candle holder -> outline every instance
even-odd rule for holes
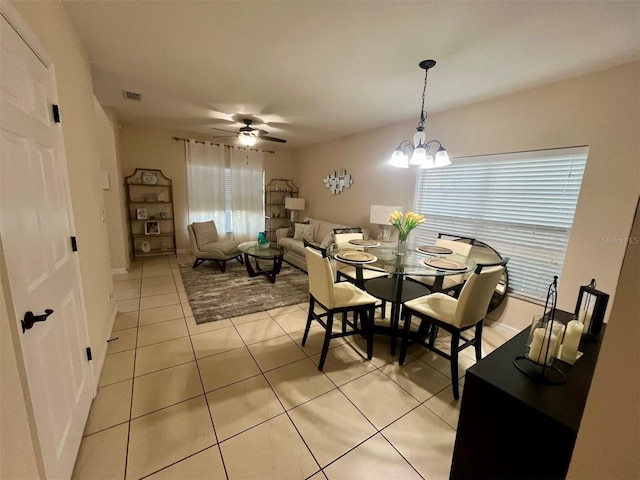
[[[521,372],[539,382],[552,385],[560,385],[566,383],[566,378],[563,372],[553,365],[553,360],[557,357],[564,332],[564,325],[555,319],[557,296],[557,275],[549,287],[543,314],[534,316],[526,346],[525,355],[516,357],[513,362],[515,367]]]
[[[604,317],[609,299],[609,295],[596,290],[596,280],[592,279],[589,285],[581,286],[576,305],[575,313],[578,317],[578,321],[584,325],[582,336],[583,340],[595,343],[602,328]]]

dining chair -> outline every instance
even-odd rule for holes
[[[357,267],[337,261],[337,266],[336,270],[338,283],[344,280],[357,285],[358,281],[357,276]],[[376,278],[388,277],[388,272],[380,268],[368,267],[370,268],[361,268],[363,282]],[[347,244],[351,240],[363,240],[363,233],[359,232],[360,233],[338,233],[334,234],[334,239],[336,244]],[[384,318],[386,314],[386,303],[385,299],[380,301],[381,316]],[[357,246],[353,246],[354,250],[358,248]]]
[[[432,276],[408,276],[410,280],[418,282],[430,288],[432,293],[439,292],[444,292],[457,297],[467,277],[466,273],[459,275],[450,275],[442,278],[442,286],[438,289],[434,289],[434,284],[436,277]],[[448,248],[454,253],[465,257],[469,257],[473,245],[468,243],[458,242],[457,241],[437,238],[435,245],[441,247]]]
[[[458,374],[458,353],[469,346],[474,346],[477,362],[482,358],[481,346],[483,323],[494,291],[509,259],[507,256],[500,262],[489,264],[478,264],[462,288],[458,299],[440,292],[429,294],[404,303],[403,318],[404,323],[399,362],[402,366],[405,360],[408,348],[411,344],[419,344],[450,361],[453,396],[456,401],[459,397]],[[435,346],[435,342],[439,327],[451,334],[450,354]],[[411,323],[414,316],[420,318],[421,322],[415,332],[411,334]],[[474,338],[463,337],[461,333],[475,327]]]
[[[302,347],[306,342],[312,321],[316,320],[325,330],[325,334],[318,370],[322,371],[326,358],[331,339],[366,332],[367,348],[367,358],[371,360],[373,349],[373,332],[372,328],[376,298],[348,282],[334,283],[334,276],[330,261],[314,248],[306,247],[305,254],[308,270],[310,300],[307,321],[302,341]],[[334,317],[335,313],[344,313],[341,332],[333,332]],[[353,322],[349,321],[346,314],[353,311]],[[315,311],[316,304],[325,312],[319,313]],[[362,325],[358,326],[358,316]]]

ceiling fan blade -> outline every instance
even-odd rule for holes
[[[274,137],[268,136],[263,136],[265,135],[258,137],[262,140],[264,140],[281,143],[286,143],[286,140]]]
[[[232,134],[237,132],[234,132],[227,130],[214,127],[209,127],[212,129],[228,133],[231,133]]]

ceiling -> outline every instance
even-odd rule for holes
[[[297,148],[412,119],[418,120],[424,75],[417,63],[432,57],[438,65],[430,71],[426,107],[429,114],[640,59],[640,1],[581,1],[316,1],[62,1],[88,52],[92,65],[95,94],[101,104],[114,109],[120,123],[213,135],[225,135],[211,127],[236,130],[243,125],[234,121],[248,116],[271,136],[287,139],[287,145],[261,141],[263,148]],[[141,103],[123,99],[122,89],[142,94]]]

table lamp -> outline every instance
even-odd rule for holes
[[[388,220],[389,216],[395,211],[403,212],[403,206],[373,205],[370,206],[370,223],[379,225],[378,234],[378,241],[391,241],[391,224]]]
[[[305,209],[305,199],[288,197],[285,200],[285,209],[290,210],[290,220],[292,224],[296,222],[298,218],[298,211]]]

